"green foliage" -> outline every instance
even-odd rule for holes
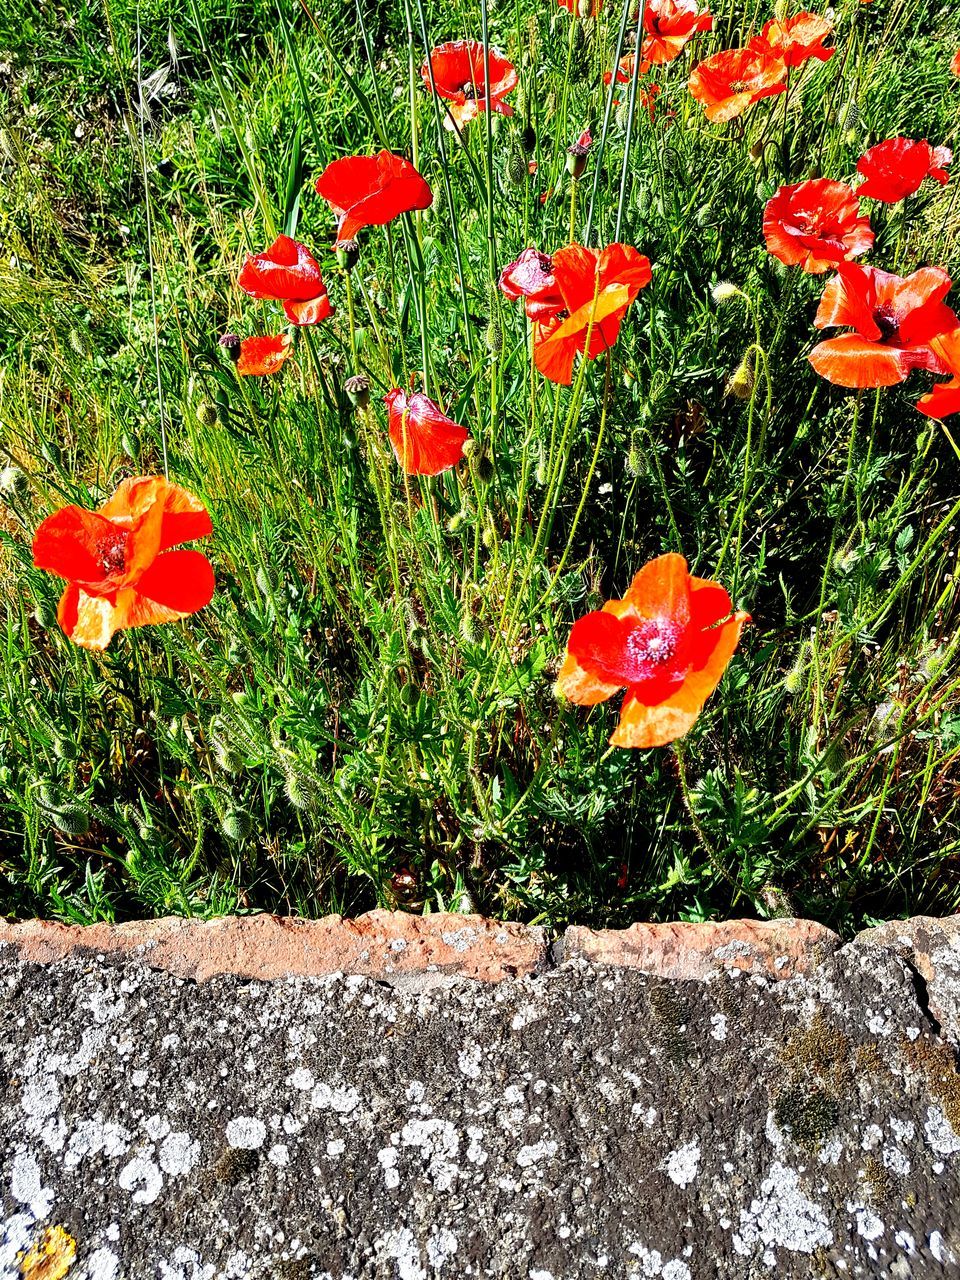
[[[948,73],[960,28],[951,4],[838,3],[835,57],[795,75],[789,95],[757,104],[740,124],[709,125],[685,88],[691,60],[755,33],[769,8],[717,0],[715,33],[659,73],[655,110],[610,105],[602,80],[618,45],[619,4],[582,23],[549,0],[347,3],[322,9],[254,2],[32,6],[11,0],[0,40],[0,230],[0,626],[0,908],[73,920],[263,908],[306,914],[384,904],[411,910],[474,909],[555,925],[798,911],[848,930],[876,916],[956,909],[960,840],[956,446],[913,407],[919,386],[853,394],[819,380],[805,360],[821,280],[781,268],[762,246],[762,202],[809,173],[849,179],[865,146],[899,132],[954,144],[960,84]],[[696,574],[721,580],[754,620],[720,687],[678,750],[610,751],[617,706],[571,707],[551,692],[572,620],[622,591],[647,558],[681,550]],[[217,592],[212,606],[185,623],[120,634],[102,656],[73,648],[56,625],[57,582],[31,567],[30,535],[50,509],[100,503],[124,476],[163,470],[162,421],[171,475],[212,511]],[[590,364],[571,391],[531,377],[526,319],[495,290],[496,270],[530,243],[548,252],[568,241],[571,215],[579,238],[632,243],[654,261],[654,281],[632,308],[610,361]],[[238,380],[216,344],[222,332],[278,332],[280,314],[232,287],[242,255],[284,230],[314,248],[338,313],[298,336],[294,357],[275,378]],[[432,210],[364,235],[351,293],[332,254],[333,220],[312,181],[330,159],[383,146],[410,154],[436,191]],[[482,20],[520,71],[515,114],[450,135],[419,81],[425,47],[480,31]],[[382,392],[417,377],[476,441],[469,462],[433,481],[403,480],[387,444]],[[878,238],[870,261],[904,274],[927,262],[960,269],[957,180],[871,213]],[[574,192],[566,173],[566,148],[588,124],[598,140]],[[352,405],[343,383],[361,371],[372,385],[369,409]],[[812,1139],[827,1121],[790,1098]]]

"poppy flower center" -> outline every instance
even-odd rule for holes
[[[873,311],[873,320],[881,332],[881,341],[886,342],[897,336],[899,326],[890,304],[885,304]]]
[[[103,572],[108,576],[120,572],[125,568],[128,535],[121,530],[114,533],[107,533],[98,538],[95,551],[95,556]]]
[[[683,628],[675,622],[663,618],[643,621],[630,630],[625,640],[625,675],[631,683],[637,683],[663,674],[661,669],[675,658],[684,634]]]
[[[469,80],[461,86],[461,91],[466,100],[477,100],[480,95],[476,86],[472,80]]]

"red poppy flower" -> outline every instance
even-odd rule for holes
[[[536,366],[545,377],[557,383],[570,385],[575,356],[579,351],[591,360],[616,342],[624,314],[639,292],[652,280],[649,260],[630,245],[612,244],[601,250],[571,244],[552,255],[552,267],[557,289],[563,301],[563,309],[548,319],[535,321],[534,330],[534,358]],[[588,331],[591,343],[587,350]]]
[[[448,128],[460,127],[483,111],[489,110],[508,116],[513,115],[513,108],[503,100],[517,85],[518,79],[514,66],[496,50],[491,48],[486,55],[483,43],[473,40],[457,40],[440,45],[431,51],[429,63],[424,63],[420,74],[429,92],[435,86],[437,95],[448,103],[449,114],[444,121]],[[491,80],[488,91],[486,80],[486,64],[488,60]]]
[[[960,328],[937,336],[931,339],[930,345],[935,354],[941,359],[945,367],[945,372],[949,372],[952,376],[949,382],[936,384],[929,393],[920,398],[916,406],[921,412],[938,420],[960,412]]]
[[[526,299],[525,307],[527,315],[532,321],[549,319],[566,306],[554,278],[551,258],[534,248],[523,250],[518,259],[503,268],[499,280],[499,286],[504,295],[512,301],[522,297]]]
[[[265,253],[247,255],[238,278],[239,287],[255,298],[282,301],[287,318],[296,324],[315,324],[330,316],[333,310],[317,263],[306,246],[284,235],[280,235]]]
[[[644,16],[643,25],[646,35],[641,48],[641,55],[646,62],[659,65],[668,63],[679,57],[688,41],[697,33],[712,30],[713,18],[709,11],[699,12],[698,0],[647,0]]]
[[[390,440],[399,463],[407,474],[435,475],[457,464],[463,458],[463,445],[469,435],[468,431],[444,414],[434,402],[422,393],[409,394],[395,387],[384,397],[388,408]]]
[[[857,171],[867,180],[858,187],[857,196],[866,196],[888,203],[894,203],[917,191],[928,176],[945,186],[949,178],[945,168],[952,160],[952,151],[945,147],[934,147],[928,142],[899,137],[884,141],[867,151],[857,163]]]
[[[629,54],[620,60],[617,68],[616,77],[617,83],[629,83],[633,80],[636,63],[636,58],[634,54]],[[603,84],[608,87],[613,79],[613,74],[610,70],[604,73]],[[641,64],[641,74],[646,68],[645,64]]]
[[[102,651],[118,629],[177,620],[197,611],[210,602],[214,588],[213,569],[205,556],[195,550],[167,550],[183,542],[211,534],[211,519],[200,501],[162,477],[138,477],[125,480],[106,504],[92,512],[71,504],[44,519],[33,539],[33,564],[68,581],[57,610],[61,628],[76,644]]]
[[[771,51],[755,46],[744,49],[734,49],[717,53],[698,65],[691,74],[688,84],[691,95],[704,105],[707,118],[715,122],[724,122],[738,117],[751,105],[762,98],[779,94],[785,91],[786,67],[782,59]]]
[[[690,576],[683,556],[671,553],[654,559],[638,572],[624,598],[612,600],[574,623],[557,683],[559,691],[579,705],[595,705],[626,689],[618,726],[610,740],[611,745],[643,748],[664,745],[685,734],[716,687],[737,646],[744,623],[750,620],[745,612],[733,612],[730,598],[722,585]]]
[[[386,150],[382,150],[374,156],[350,156],[331,162],[316,181],[316,190],[331,206],[338,219],[338,244],[354,240],[364,226],[387,224],[403,213],[430,208],[433,198],[431,187],[409,161]]]
[[[946,271],[935,267],[923,268],[905,278],[871,267],[842,262],[836,275],[827,284],[814,321],[816,328],[848,326],[855,331],[820,343],[807,357],[819,374],[836,385],[857,388],[874,388],[899,384],[917,367],[944,374],[950,370],[930,346],[931,339],[960,326],[960,319],[942,302],[952,283]]]
[[[960,49],[958,49],[951,62],[951,72],[960,79]]]
[[[291,353],[291,338],[289,334],[284,333],[276,336],[253,336],[243,339],[240,344],[239,354],[236,360],[236,372],[242,376],[264,376],[276,373]]]
[[[830,270],[840,261],[857,256],[869,250],[874,240],[868,217],[860,215],[858,196],[847,184],[826,179],[813,179],[780,188],[764,209],[763,230],[768,252],[786,265],[800,265],[805,273],[817,274]]]
[[[826,62],[836,51],[835,47],[825,48],[823,42],[833,31],[833,24],[827,19],[805,11],[778,22],[775,18],[767,22],[761,35],[750,44],[766,47],[782,59],[788,68],[796,68],[812,58]]]

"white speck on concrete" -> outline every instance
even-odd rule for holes
[[[465,953],[476,939],[477,933],[475,928],[466,926],[458,930],[441,932],[442,941],[458,953]]]
[[[930,1251],[938,1262],[945,1264],[954,1264],[958,1261],[956,1254],[946,1243],[942,1234],[938,1231],[933,1231],[928,1238]]]
[[[696,1178],[701,1157],[701,1149],[698,1141],[694,1140],[669,1153],[660,1166],[675,1185],[685,1189]]]
[[[79,1275],[77,1280],[118,1280],[120,1272],[120,1261],[116,1254],[108,1248],[102,1247],[91,1253]]]
[[[544,1270],[532,1269],[528,1272],[529,1280],[555,1280],[551,1272]]]
[[[267,1136],[266,1126],[263,1121],[255,1117],[239,1116],[228,1121],[226,1128],[226,1139],[229,1146],[236,1149],[254,1150],[262,1146]]]
[[[726,1015],[718,1013],[711,1016],[711,1037],[717,1041],[725,1041],[727,1034],[728,1021]]]
[[[516,1163],[523,1168],[529,1168],[543,1160],[554,1156],[558,1149],[558,1144],[551,1140],[542,1140],[537,1143],[521,1147],[516,1156]]]
[[[854,1214],[858,1234],[870,1243],[884,1234],[885,1226],[881,1219],[872,1211],[865,1206],[848,1203],[847,1207],[848,1211]]]
[[[713,955],[716,960],[727,961],[752,955],[753,949],[747,942],[740,940],[734,940],[715,949]]]
[[[740,1229],[732,1238],[734,1250],[742,1256],[754,1253],[761,1247],[765,1250],[779,1248],[807,1254],[833,1243],[833,1235],[823,1210],[801,1191],[797,1171],[775,1160],[749,1208],[740,1210]]]
[[[438,1271],[442,1269],[447,1260],[456,1255],[458,1242],[456,1236],[449,1230],[442,1228],[436,1230],[427,1240],[426,1248],[427,1258],[431,1267]]]
[[[28,1152],[20,1151],[13,1158],[10,1182],[10,1192],[15,1200],[28,1206],[35,1220],[41,1221],[49,1215],[54,1198],[54,1191],[42,1187],[40,1168],[34,1156]]]
[[[121,1189],[130,1193],[134,1203],[151,1204],[158,1198],[163,1186],[163,1181],[159,1167],[146,1155],[141,1154],[133,1157],[119,1174],[118,1182]]]
[[[387,1189],[394,1189],[398,1187],[400,1182],[400,1176],[397,1168],[398,1154],[396,1147],[388,1146],[377,1152],[377,1159],[384,1171],[384,1182]]]
[[[935,1105],[927,1107],[927,1120],[924,1127],[928,1142],[933,1151],[940,1155],[950,1155],[960,1150],[960,1139],[950,1124],[941,1108]]]
[[[361,1100],[359,1092],[351,1086],[331,1085],[321,1082],[316,1085],[311,1093],[310,1102],[313,1107],[322,1110],[331,1110],[338,1114],[347,1115],[354,1111],[360,1104]]]
[[[313,1073],[309,1068],[303,1067],[298,1067],[291,1074],[288,1079],[288,1083],[292,1088],[303,1091],[309,1091],[313,1089],[315,1082],[315,1078]]]
[[[185,1132],[172,1132],[162,1142],[159,1149],[158,1161],[161,1169],[170,1176],[187,1176],[200,1161],[200,1143],[194,1140]]]
[[[478,1079],[481,1075],[482,1050],[479,1045],[468,1045],[458,1054],[458,1065],[462,1074],[471,1079]]]
[[[916,1244],[914,1236],[907,1231],[902,1230],[895,1232],[894,1239],[895,1245],[909,1256],[916,1252]]]
[[[77,1167],[85,1158],[102,1152],[109,1157],[116,1158],[125,1154],[129,1147],[131,1135],[128,1130],[119,1125],[105,1121],[99,1112],[93,1117],[79,1122],[70,1137],[63,1160],[64,1166],[69,1169]]]
[[[376,1250],[395,1262],[395,1268],[390,1270],[397,1280],[426,1280],[427,1274],[422,1268],[420,1251],[415,1236],[409,1228],[405,1227],[390,1232],[387,1236],[375,1243]]]
[[[346,1145],[345,1141],[341,1139],[330,1139],[326,1145],[326,1152],[328,1156],[334,1157],[338,1157],[344,1153]]]
[[[911,1162],[899,1147],[886,1146],[882,1153],[882,1162],[885,1168],[902,1176],[908,1175],[911,1171]]]
[[[429,1174],[437,1190],[446,1191],[452,1187],[458,1174],[457,1157],[460,1145],[460,1135],[449,1121],[433,1118],[419,1120],[410,1120],[404,1126],[400,1135],[401,1143],[405,1146],[419,1149],[427,1163]]]
[[[61,1090],[54,1075],[43,1075],[27,1082],[22,1089],[21,1106],[24,1113],[35,1121],[41,1121],[57,1112],[61,1102]],[[36,1133],[36,1126],[31,1126],[31,1131]]]

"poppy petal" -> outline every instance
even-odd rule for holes
[[[284,301],[283,308],[286,316],[293,323],[299,325],[315,325],[326,319],[333,314],[334,309],[330,303],[328,295],[325,291],[317,297],[303,301]]]
[[[208,559],[200,552],[192,550],[177,550],[160,555],[141,577],[136,585],[138,600],[130,612],[129,626],[142,625],[144,621],[155,621],[160,619],[141,616],[159,608],[165,610],[171,616],[162,620],[187,616],[205,607],[212,599],[215,586],[213,569]]]
[[[595,705],[608,699],[622,688],[622,684],[604,682],[597,674],[585,670],[578,662],[576,656],[568,651],[557,678],[556,687],[569,700],[579,705]]]
[[[116,530],[102,515],[70,505],[46,517],[37,528],[33,541],[33,563],[36,568],[48,571],[68,580],[92,583],[104,579],[105,572],[97,553],[98,543],[115,536]]]
[[[807,357],[817,373],[835,385],[853,388],[876,388],[896,385],[906,379],[911,367],[902,350],[865,340],[856,334],[849,334],[820,342]]]
[[[624,700],[618,725],[610,739],[610,745],[627,748],[649,748],[666,745],[687,733],[697,718],[699,708],[693,711],[664,704],[653,706],[644,705],[628,693]]]
[[[115,602],[109,598],[90,595],[78,588],[76,594],[67,599],[67,592],[61,602],[61,607],[58,614],[65,631],[73,642],[83,647],[98,651],[104,650],[109,644],[116,630],[122,625],[121,614]],[[132,596],[132,590],[128,588],[116,594],[118,599],[122,596]],[[66,624],[68,620],[72,624],[68,631]]]
[[[684,557],[676,553],[667,553],[651,561],[636,573],[625,597],[639,616],[645,618],[666,618],[685,627],[690,620],[691,614],[690,593],[690,581]]]

